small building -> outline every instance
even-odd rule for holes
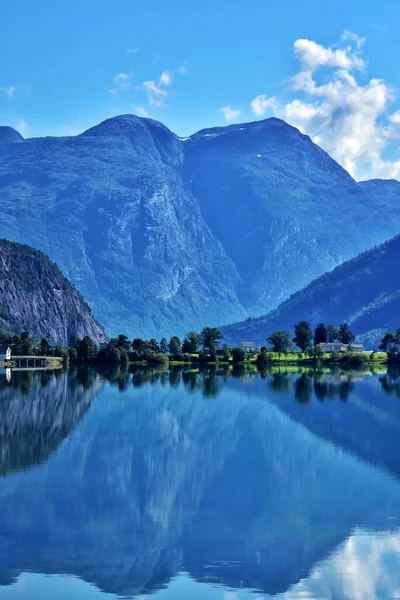
[[[241,348],[248,352],[251,352],[257,350],[257,348],[254,342],[252,341],[243,341],[241,344]]]
[[[340,342],[327,342],[325,343],[319,343],[318,346],[325,352],[344,352],[348,350],[349,346],[351,347],[353,351],[358,352],[363,352],[364,348],[363,344],[357,343],[348,344],[344,344]]]
[[[0,345],[0,362],[2,362],[11,360],[11,348],[10,346],[6,346]]]

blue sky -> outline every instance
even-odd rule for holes
[[[26,136],[75,134],[104,119],[121,113],[134,112],[161,120],[179,135],[186,136],[201,128],[276,115],[287,120],[312,137],[358,178],[369,176],[400,177],[400,157],[398,152],[400,71],[397,58],[400,54],[400,1],[384,0],[378,5],[376,0],[323,2],[315,0],[255,0],[248,2],[241,0],[150,0],[143,2],[132,0],[59,0],[2,0],[0,12],[0,121],[18,128]]]

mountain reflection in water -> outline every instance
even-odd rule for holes
[[[400,458],[398,450],[400,427],[400,376],[394,371],[375,373],[277,370],[251,371],[236,367],[235,371],[182,369],[97,372],[93,370],[13,374],[10,382],[0,376],[0,469],[0,599],[133,597],[152,592],[161,599],[299,598],[379,599],[400,598]]]

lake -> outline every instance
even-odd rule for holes
[[[154,600],[251,600],[272,599],[387,600],[400,598],[400,374],[394,371],[359,373],[283,369],[258,372],[236,368],[233,372],[183,369],[98,373],[93,370],[72,370],[69,375],[61,372],[14,373],[8,378],[0,374],[0,600],[47,600],[143,598],[151,594]]]

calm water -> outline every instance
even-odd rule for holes
[[[400,597],[400,376],[395,373],[277,373],[247,374],[238,370],[233,377],[226,373],[182,371],[99,374],[92,372],[13,374],[9,382],[0,374],[0,600],[48,600],[142,598],[150,594],[157,600],[315,599],[388,600]]]

